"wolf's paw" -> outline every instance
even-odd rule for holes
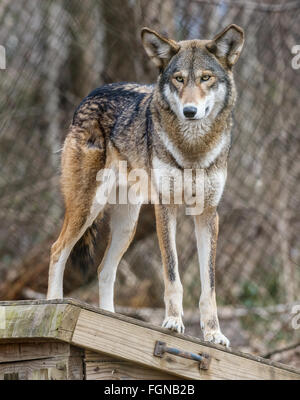
[[[220,344],[226,347],[229,347],[230,345],[230,341],[222,334],[220,330],[216,331],[211,331],[204,333],[204,340],[210,342],[217,344]]]
[[[182,321],[181,317],[175,317],[171,316],[166,318],[165,319],[163,323],[162,326],[163,327],[183,334],[185,329]]]

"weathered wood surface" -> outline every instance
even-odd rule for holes
[[[84,359],[86,380],[170,380],[179,379],[176,376],[164,373],[161,371],[141,366],[134,363],[115,358],[110,357],[100,353],[97,353],[86,350]]]
[[[81,349],[71,346],[67,343],[59,342],[30,342],[28,343],[14,343],[0,344],[0,364],[3,363],[40,359],[59,356],[68,357],[74,357],[83,356],[83,352]]]
[[[173,333],[165,329],[124,316],[103,311],[83,303],[70,299],[62,301],[49,301],[42,300],[34,301],[0,302],[0,315],[5,314],[5,329],[1,329],[3,323],[0,319],[0,342],[19,341],[23,342],[36,339],[49,341],[54,340],[63,341],[94,352],[100,352],[117,359],[127,361],[126,368],[120,369],[120,374],[131,375],[128,365],[139,365],[179,377],[194,379],[300,379],[300,372],[293,368],[246,354],[244,354],[207,343],[195,338]],[[212,360],[208,371],[200,370],[197,362],[167,354],[162,358],[152,356],[156,340],[164,341],[170,346],[196,353],[206,353],[210,355]],[[107,376],[114,363],[120,361],[112,361],[103,376]]]
[[[8,380],[13,378],[15,380],[83,380],[82,357],[66,357],[58,356],[56,357],[50,357],[42,359],[30,360],[18,362],[6,363],[0,363],[0,380]]]
[[[77,319],[80,312],[80,308],[74,306],[68,302],[48,302],[44,300],[40,301],[1,302],[0,303],[0,315],[4,321],[0,321],[0,340],[11,339],[31,338],[38,339],[58,339],[69,342],[72,336]],[[2,325],[5,329],[1,329]]]
[[[47,343],[31,342],[33,343],[18,343],[0,344],[0,380],[63,380],[83,380],[83,350],[72,346],[66,343],[59,342]]]

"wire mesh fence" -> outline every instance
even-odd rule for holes
[[[224,0],[163,0],[111,0],[42,0],[1,0],[0,5],[0,44],[5,48],[6,68],[0,71],[0,216],[0,295],[2,299],[40,296],[46,291],[49,248],[59,232],[63,215],[63,206],[59,188],[60,150],[75,108],[90,91],[104,83],[121,81],[154,82],[157,76],[142,47],[140,40],[140,28],[147,25],[177,40],[189,38],[211,38],[228,24],[235,23],[243,27],[246,34],[246,45],[235,71],[238,95],[234,116],[233,140],[226,187],[220,207],[220,229],[217,253],[216,284],[220,313],[232,342],[241,347],[262,353],[299,340],[299,331],[292,326],[292,305],[299,303],[300,276],[299,219],[300,199],[300,124],[299,101],[300,73],[292,64],[292,47],[300,43],[300,1],[264,2]],[[123,307],[151,309],[163,306],[163,288],[160,256],[156,237],[153,208],[144,206],[135,239],[120,265],[116,290],[116,303]],[[177,240],[180,270],[184,288],[184,306],[192,311],[189,319],[194,321],[200,288],[199,272],[192,221],[182,210],[178,221]],[[104,234],[100,239],[95,269],[83,277],[69,265],[66,272],[65,293],[92,302],[97,302],[96,267],[105,248],[105,221],[103,221]]]

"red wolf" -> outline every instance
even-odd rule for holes
[[[164,299],[166,311],[163,326],[180,333],[184,333],[182,301],[183,290],[179,274],[175,240],[177,203],[173,199],[167,204],[162,201],[160,179],[177,175],[188,169],[194,171],[201,170],[203,202],[200,213],[194,216],[195,229],[201,277],[200,316],[204,340],[228,346],[230,342],[221,332],[218,320],[215,289],[215,259],[218,230],[218,219],[217,208],[222,195],[227,173],[227,161],[231,140],[232,112],[236,98],[236,92],[233,76],[233,67],[240,55],[244,41],[243,29],[235,25],[230,25],[211,40],[191,40],[175,42],[147,28],[142,29],[142,41],[148,55],[159,69],[159,77],[155,85],[142,85],[131,83],[107,84],[93,91],[83,100],[76,110],[63,148],[61,181],[65,204],[65,217],[59,239],[52,245],[47,299],[63,299],[63,277],[65,264],[74,247],[80,243],[86,245],[90,255],[93,255],[94,236],[97,223],[105,211],[109,213],[110,240],[103,259],[98,269],[100,308],[114,312],[114,283],[119,262],[132,240],[134,235],[141,205],[145,200],[141,195],[137,201],[107,207],[108,201],[99,201],[99,193],[110,193],[118,184],[118,180],[109,179],[99,181],[99,172],[110,170],[115,177],[118,162],[126,162],[126,174],[136,169],[143,170],[149,176],[154,171],[153,185],[160,200],[155,204],[156,226],[162,258],[165,289]],[[171,189],[172,195],[182,195],[182,186],[173,185]],[[192,187],[196,183],[192,177]]]

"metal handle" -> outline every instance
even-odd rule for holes
[[[167,347],[166,342],[156,341],[154,351],[154,356],[160,357],[162,358],[165,352],[166,353],[172,354],[174,355],[199,362],[199,368],[202,369],[207,370],[209,367],[210,361],[210,357],[209,355],[204,353],[202,354],[197,354],[190,352],[183,351],[179,349],[170,347]]]

